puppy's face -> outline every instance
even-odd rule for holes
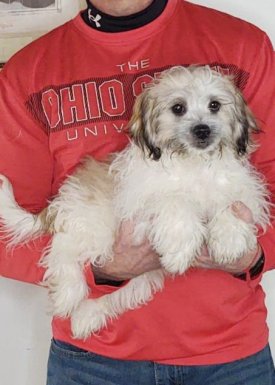
[[[240,93],[229,79],[206,67],[175,67],[165,72],[161,78],[147,88],[138,98],[134,107],[134,113],[130,125],[131,133],[136,143],[151,155],[156,161],[164,150],[180,153],[199,153],[215,151],[223,146],[231,147],[239,157],[246,153],[251,145],[250,134],[251,130],[257,130],[257,126]]]

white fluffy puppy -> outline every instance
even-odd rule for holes
[[[89,157],[80,167],[75,174],[69,177],[62,186],[57,197],[38,215],[31,214],[19,207],[15,201],[11,185],[5,177],[1,175],[2,185],[0,192],[0,212],[3,230],[12,246],[46,232],[53,233],[52,241],[45,253],[42,262],[46,269],[44,280],[49,289],[54,315],[64,317],[71,316],[73,335],[77,338],[86,338],[107,324],[108,320],[151,299],[155,291],[162,289],[164,282],[164,273],[181,274],[193,264],[205,242],[213,259],[221,263],[233,262],[255,247],[257,233],[256,224],[264,228],[269,220],[268,194],[262,178],[250,164],[247,158],[253,149],[251,133],[258,130],[255,122],[240,93],[229,78],[223,76],[207,67],[175,67],[166,71],[137,98],[130,124],[131,142],[124,151],[116,155],[111,165],[99,163]],[[89,290],[85,281],[83,269],[86,264],[103,264],[111,258],[115,235],[121,221],[126,219],[135,220],[135,237],[137,244],[146,236],[159,255],[163,269],[147,273],[131,280],[113,293],[97,299],[88,299]],[[231,205],[235,201],[242,201],[252,212],[255,225],[246,223],[232,214]]]

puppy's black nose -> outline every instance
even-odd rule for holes
[[[199,139],[203,140],[209,137],[211,130],[209,126],[204,124],[199,124],[194,127],[192,131],[193,131],[194,135]]]

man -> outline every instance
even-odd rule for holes
[[[262,133],[256,138],[261,145],[253,157],[253,162],[265,175],[273,192],[275,178],[274,147],[275,113],[272,107],[274,92],[274,68],[272,46],[266,35],[254,26],[224,14],[180,0],[92,0],[84,12],[70,22],[41,38],[14,56],[1,72],[0,87],[0,107],[1,151],[0,172],[8,176],[14,185],[16,198],[27,210],[39,211],[56,192],[67,174],[72,172],[83,156],[89,154],[100,160],[112,152],[121,150],[127,142],[124,130],[129,119],[134,98],[141,92],[142,88],[163,70],[174,65],[209,64],[217,70],[234,76],[262,127]],[[259,245],[234,266],[217,266],[212,263],[205,247],[198,261],[198,268],[189,270],[185,275],[167,279],[165,287],[148,305],[125,313],[99,333],[84,341],[71,339],[69,319],[53,319],[53,339],[49,360],[48,385],[95,384],[137,385],[166,384],[208,385],[225,384],[266,385],[275,384],[274,369],[268,346],[268,334],[263,292],[259,284],[263,272],[275,266],[273,247],[275,240],[274,230],[270,227],[264,235],[259,234]],[[122,227],[114,248],[116,257],[114,262],[93,272],[87,267],[86,276],[94,297],[116,290],[122,281],[159,266],[158,257],[146,242],[138,247],[131,244],[131,235],[134,224],[125,223]],[[44,270],[36,265],[49,239],[46,235],[32,244],[15,249],[11,256],[1,244],[0,273],[4,276],[31,282],[40,282]],[[237,201],[232,210],[244,221],[253,222],[249,210]]]

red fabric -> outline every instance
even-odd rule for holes
[[[144,85],[165,68],[173,65],[210,64],[218,70],[235,75],[236,82],[243,91],[263,130],[256,139],[261,145],[253,157],[254,164],[265,174],[273,194],[275,187],[275,149],[274,68],[272,48],[267,36],[254,26],[227,15],[179,0],[170,0],[163,14],[149,25],[129,32],[108,34],[94,30],[85,25],[80,16],[36,41],[13,57],[0,74],[1,108],[0,172],[6,174],[12,181],[18,202],[28,210],[36,212],[45,206],[47,200],[55,193],[67,174],[71,172],[84,155],[89,154],[102,160],[108,153],[121,150],[128,140],[123,132],[130,115],[133,101]],[[85,341],[71,340],[70,320],[54,319],[53,324],[54,337],[77,345],[85,349],[115,358],[152,360],[172,364],[205,364],[226,362],[241,358],[260,350],[268,341],[264,295],[258,281],[244,282],[224,272],[193,269],[182,276],[167,280],[164,290],[156,295],[150,303],[136,310],[127,312],[101,332]],[[44,238],[16,250],[7,256],[5,245],[1,245],[0,272],[4,276],[35,283],[41,280],[43,272],[36,264],[48,239]],[[266,269],[274,268],[274,230],[270,228],[260,239],[266,255]],[[86,275],[94,296],[117,289],[106,286],[96,287],[90,270]]]

